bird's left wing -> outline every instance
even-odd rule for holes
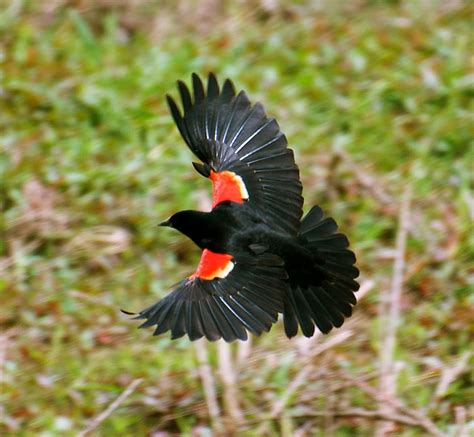
[[[244,90],[237,94],[231,81],[226,79],[221,90],[215,76],[211,73],[208,77],[206,90],[201,80],[196,74],[192,75],[192,94],[183,82],[177,81],[183,108],[182,113],[173,99],[167,96],[169,106],[173,117],[183,138],[191,150],[204,164],[193,164],[201,174],[211,179],[213,183],[213,207],[219,203],[228,200],[241,203],[245,200],[271,228],[277,231],[296,236],[300,227],[303,199],[301,195],[302,187],[299,177],[299,171],[285,136],[280,130],[276,120],[267,116],[262,105],[258,103],[252,106]]]
[[[235,256],[214,253],[204,249],[198,268],[194,274],[177,284],[174,290],[164,298],[138,314],[136,319],[147,319],[140,327],[156,326],[154,336],[170,331],[173,339],[188,335],[191,341],[204,337],[212,341],[222,338],[228,342],[238,339],[247,340],[247,331],[257,335],[269,330],[276,321],[279,313],[283,311],[283,296],[286,289],[286,272],[282,266],[283,262],[279,257],[266,253],[252,255],[240,254]]]

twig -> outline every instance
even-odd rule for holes
[[[27,256],[33,252],[42,245],[39,240],[34,240],[30,242],[25,244],[20,240],[11,238],[8,242],[10,246],[8,252],[12,253],[12,255],[0,258],[0,273],[3,277],[4,272],[6,274],[8,269],[15,264],[15,255]]]
[[[220,418],[220,408],[217,399],[214,379],[212,373],[208,357],[207,344],[205,340],[201,339],[193,343],[195,349],[199,367],[198,368],[199,374],[202,382],[206,404],[213,430],[218,434],[222,432],[223,428]]]
[[[95,296],[84,293],[77,290],[72,290],[69,294],[74,297],[80,300],[96,305],[113,309],[117,312],[117,308],[116,305],[105,301],[102,297],[95,297]]]
[[[457,428],[456,432],[455,433],[455,437],[468,437],[468,429],[466,426],[466,408],[462,406],[459,406],[455,407],[455,421]],[[470,430],[474,430],[474,425],[473,423],[473,428]]]
[[[249,357],[251,353],[252,349],[252,336],[249,336],[248,341],[238,342],[237,351],[237,364],[239,368],[246,365],[247,360]]]
[[[469,218],[472,222],[474,219],[474,199],[470,191],[466,189],[463,193],[463,197],[465,202],[468,209]]]
[[[224,388],[224,400],[228,415],[231,420],[231,428],[229,431],[235,432],[240,424],[244,423],[244,417],[239,405],[238,392],[236,385],[236,376],[232,364],[231,352],[230,345],[222,340],[217,341],[218,354],[219,360],[218,359],[219,372]]]
[[[77,434],[78,437],[84,437],[95,429],[105,420],[122,404],[125,399],[131,395],[136,388],[143,380],[141,377],[132,381],[126,388],[106,409],[92,420],[90,424],[82,431]]]
[[[11,343],[10,339],[18,334],[21,331],[15,327],[6,331],[0,335],[0,388],[6,380],[4,373],[7,356],[7,351]]]
[[[398,412],[410,417],[416,421],[418,426],[422,428],[430,434],[437,437],[443,437],[445,434],[440,431],[436,426],[423,412],[416,409],[407,407],[398,398],[392,397],[387,397],[385,393],[382,394],[380,391],[372,387],[364,381],[347,377],[347,376],[341,373],[341,377],[352,382],[352,384],[360,388],[364,392],[370,396],[382,406],[386,404],[390,405],[390,411],[381,408],[381,412],[385,415],[392,415],[397,409]]]
[[[417,420],[419,425],[432,435],[436,437],[445,437],[446,434],[440,431],[432,421],[421,411],[414,409],[409,408],[402,404],[400,410],[404,413],[411,416]]]
[[[396,374],[393,360],[396,343],[397,328],[400,321],[400,301],[403,284],[403,277],[405,266],[405,262],[406,242],[409,229],[411,192],[410,186],[407,186],[404,191],[399,216],[399,229],[397,234],[396,249],[391,287],[387,296],[388,304],[388,308],[386,314],[382,314],[382,317],[386,316],[387,318],[381,341],[382,346],[381,351],[380,376],[380,390],[384,398],[391,398],[395,396],[396,392]],[[376,435],[380,437],[386,436],[392,429],[392,424],[385,422],[380,425],[377,431]],[[389,404],[383,402],[381,406],[382,411],[387,415],[391,414]]]
[[[314,425],[315,425],[313,421],[307,420],[304,424],[295,430],[293,434],[293,437],[305,437],[311,435],[311,429],[314,429]]]
[[[410,417],[392,412],[389,414],[380,410],[367,410],[360,408],[350,408],[343,411],[338,411],[336,410],[331,413],[333,417],[356,417],[380,420],[387,420],[410,426],[420,426],[417,421]],[[299,418],[310,417],[326,417],[327,412],[321,411],[313,411],[315,412],[303,413],[294,415],[293,413],[291,417]]]
[[[3,386],[6,382],[5,370],[5,366],[7,358],[7,352],[12,342],[11,338],[16,336],[20,332],[19,328],[14,327],[8,330],[2,334],[0,334],[0,393],[3,393],[4,388]],[[9,420],[7,418],[4,405],[0,402],[0,424],[4,423],[7,426],[11,425],[11,429],[16,427],[16,423],[12,422],[8,424]]]
[[[444,396],[449,387],[450,384],[465,370],[470,358],[472,354],[470,351],[465,351],[462,355],[457,361],[455,365],[451,367],[444,367],[438,384],[435,393],[435,398],[438,399]]]
[[[357,292],[356,295],[358,302],[375,286],[375,281],[371,279],[368,279],[361,283],[360,288]]]
[[[353,331],[343,330],[331,337],[326,341],[324,343],[320,344],[313,349],[311,354],[307,359],[305,364],[298,374],[295,377],[289,386],[274,405],[269,415],[271,419],[278,417],[287,405],[289,400],[298,389],[304,384],[308,377],[313,371],[313,358],[325,351],[344,341],[352,335]]]

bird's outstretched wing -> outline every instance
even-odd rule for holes
[[[183,82],[177,81],[183,108],[183,114],[173,99],[167,95],[168,103],[173,117],[182,136],[192,151],[204,164],[194,164],[199,172],[213,181],[213,206],[225,200],[240,202],[247,201],[267,224],[275,230],[293,235],[298,233],[303,204],[302,191],[298,168],[295,163],[292,150],[287,147],[287,140],[274,119],[267,117],[261,104],[251,105],[244,91],[236,94],[232,82],[227,78],[221,90],[213,73],[208,75],[207,90],[205,90],[202,81],[196,74],[192,74],[192,94]]]
[[[282,266],[283,262],[279,257],[269,254],[264,254],[253,256],[243,254],[233,257],[204,250],[200,264],[195,274],[179,283],[171,293],[150,307],[140,312],[136,319],[147,319],[140,327],[156,326],[154,336],[170,330],[173,339],[188,335],[191,341],[204,337],[212,341],[222,338],[228,342],[238,339],[247,340],[247,330],[258,336],[264,331],[268,331],[277,319],[278,313],[283,311],[283,297],[286,287],[284,280],[287,276]]]

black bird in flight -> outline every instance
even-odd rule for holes
[[[345,317],[349,317],[356,302],[354,293],[360,286],[355,280],[359,274],[354,253],[348,249],[349,242],[345,235],[338,233],[335,221],[325,215],[319,206],[313,207],[302,220],[302,186],[292,150],[288,148],[286,138],[273,118],[268,118],[261,104],[252,105],[244,91],[236,93],[232,82],[227,78],[221,89],[213,73],[208,76],[207,91],[197,74],[192,75],[192,94],[183,82],[177,81],[183,112],[169,95],[167,100],[174,120],[185,142],[202,163],[193,163],[196,171],[213,182],[212,208],[210,212],[180,211],[160,225],[176,228],[203,250],[196,272],[177,284],[167,296],[138,314],[136,318],[146,320],[140,327],[156,326],[155,335],[170,331],[173,339],[188,335],[191,341],[204,337],[212,341],[222,338],[227,342],[248,339],[248,331],[256,335],[269,330],[282,312],[285,332],[288,337],[296,336],[299,326],[306,337],[313,336],[316,326],[324,333],[342,325]]]

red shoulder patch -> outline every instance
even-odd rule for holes
[[[223,201],[233,201],[239,203],[241,203],[249,197],[245,184],[240,176],[235,173],[230,171],[218,172],[211,171],[209,178],[213,181],[212,207],[214,208],[219,203]]]
[[[207,249],[204,249],[196,272],[190,276],[190,280],[198,277],[207,280],[211,280],[217,278],[225,278],[230,273],[234,266],[232,261],[233,257],[228,254],[223,254],[215,253]]]

